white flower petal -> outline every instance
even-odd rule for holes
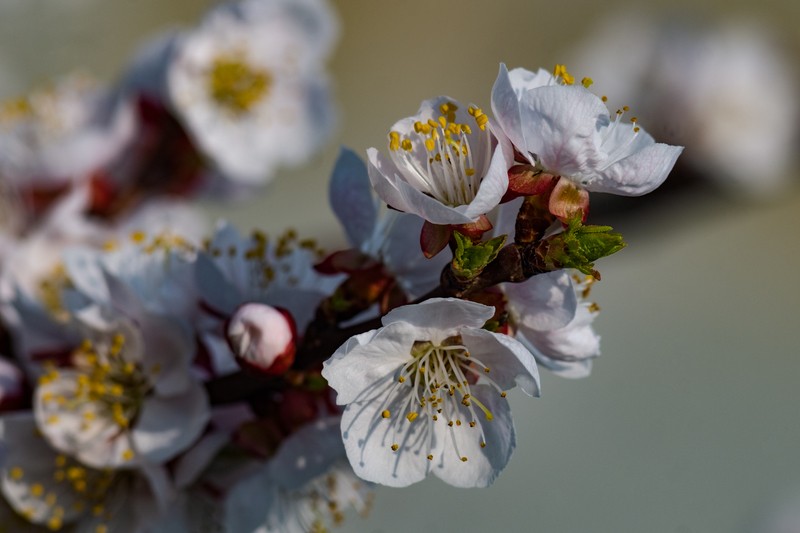
[[[582,176],[602,164],[607,157],[599,151],[597,133],[600,117],[607,116],[607,109],[599,98],[582,87],[568,86],[546,86],[525,92],[521,99],[520,109],[522,123],[526,125],[524,130],[525,144],[519,148],[537,155],[540,162],[544,169],[551,173],[571,177]]]
[[[488,170],[481,181],[479,189],[474,199],[467,207],[464,214],[473,220],[489,212],[498,205],[508,189],[508,169],[513,163],[513,161],[508,160],[505,152],[499,142],[492,155]]]
[[[478,398],[493,415],[492,420],[478,418],[474,427],[470,426],[467,409],[459,405],[462,425],[448,426],[443,419],[433,423],[435,430],[434,441],[442,444],[432,450],[433,456],[431,472],[444,481],[451,485],[464,488],[489,486],[506,466],[515,448],[515,433],[510,408],[506,399],[500,397],[499,393],[489,386],[472,386],[473,397]]]
[[[636,196],[646,194],[661,185],[673,167],[678,157],[683,152],[683,147],[657,143],[646,147],[622,159],[615,162],[600,172],[597,180],[590,183],[587,187],[590,191],[611,193],[629,196]]]
[[[337,404],[342,405],[359,400],[368,400],[382,393],[378,385],[388,378],[394,378],[396,373],[411,357],[410,353],[413,341],[409,336],[412,327],[401,322],[384,328],[364,333],[353,337],[340,347],[323,365],[322,375],[337,392]]]
[[[494,314],[494,308],[478,303],[454,298],[431,298],[421,303],[399,307],[386,314],[381,320],[385,327],[395,323],[406,323],[421,329],[431,327],[432,331],[445,332],[453,331],[463,327],[472,327],[481,328]],[[442,339],[423,339],[416,340],[444,340]]]
[[[332,465],[343,458],[345,453],[340,430],[341,422],[340,417],[331,417],[317,420],[303,427],[288,437],[271,459],[269,465],[270,477],[285,490],[297,490],[313,479],[322,475],[330,469]]]
[[[381,395],[371,400],[353,402],[346,407],[342,416],[341,429],[346,453],[355,473],[364,480],[395,487],[408,486],[425,478],[432,465],[426,458],[432,436],[431,420],[425,419],[410,423],[403,415],[409,387],[396,387],[393,379],[388,377],[375,384]],[[387,419],[382,416],[384,409],[396,415]]]
[[[525,282],[504,284],[503,289],[507,296],[509,307],[517,316],[519,321],[527,327],[536,330],[552,330],[566,326],[574,318],[577,308],[577,298],[568,271],[560,270],[534,276]]]
[[[492,90],[491,101],[492,109],[495,119],[500,125],[499,131],[506,135],[514,146],[521,150],[522,155],[530,159],[531,155],[524,151],[526,146],[519,105],[519,94],[512,83],[506,65],[501,63],[499,73]]]
[[[199,437],[206,425],[210,416],[208,400],[203,387],[194,381],[187,391],[180,395],[168,397],[152,396],[145,399],[139,417],[132,428],[131,435],[134,451],[152,462],[159,463],[170,459],[187,448]]]
[[[334,168],[329,185],[329,200],[332,209],[344,228],[349,242],[352,246],[357,248],[370,237],[377,220],[377,208],[371,191],[369,177],[366,165],[353,151],[342,147]]]
[[[523,344],[507,335],[494,333],[479,329],[461,331],[461,335],[465,345],[470,352],[474,354],[489,371],[480,379],[490,379],[503,390],[511,390],[516,384],[527,394],[531,396],[539,396],[540,387],[538,370],[533,356]]]

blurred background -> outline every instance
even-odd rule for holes
[[[595,324],[603,339],[603,353],[589,379],[572,382],[545,374],[542,399],[512,396],[519,447],[506,472],[489,490],[456,490],[432,479],[410,489],[380,489],[368,519],[350,518],[340,531],[399,532],[433,529],[441,531],[642,532],[655,533],[800,532],[800,291],[798,287],[800,175],[792,158],[796,150],[797,60],[800,55],[800,4],[791,0],[661,1],[646,10],[614,1],[541,2],[457,0],[396,2],[341,0],[335,2],[343,32],[330,66],[339,105],[339,131],[324,153],[302,169],[283,172],[262,196],[248,204],[208,205],[208,214],[277,233],[290,226],[335,248],[345,242],[327,205],[327,180],[340,144],[362,152],[370,146],[383,147],[388,129],[397,119],[413,114],[423,99],[442,94],[489,109],[491,88],[500,62],[533,69],[567,63],[575,77],[593,76],[600,91],[615,87],[634,102],[639,121],[660,140],[687,144],[684,163],[664,191],[651,198],[597,204],[593,221],[613,225],[627,237],[628,248],[598,265],[604,277],[592,292],[603,311]],[[195,24],[212,2],[195,0],[0,0],[0,99],[8,98],[79,68],[112,83],[140,42],[171,27]],[[754,63],[768,66],[751,74],[713,54],[708,65],[694,60],[703,55],[683,43],[702,42],[729,24],[751,24],[770,45],[753,54]],[[701,112],[738,94],[737,80],[748,80],[746,104],[725,108],[721,132],[757,132],[741,146],[706,152],[694,146],[713,146],[713,120]],[[786,165],[756,151],[742,163],[715,173],[713,161],[730,162],[758,143],[785,147]],[[707,100],[687,102],[674,94],[699,82]],[[769,118],[764,135],[746,118],[751,111]],[[734,32],[717,47],[727,51],[748,39]],[[746,185],[747,178],[769,181],[770,186]],[[676,50],[677,62],[658,53]],[[611,38],[623,38],[623,44],[606,45]],[[642,59],[642,49],[658,52]]]

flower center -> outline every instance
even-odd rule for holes
[[[431,422],[445,424],[452,430],[458,430],[462,428],[478,428],[481,448],[486,446],[486,439],[482,428],[478,422],[481,415],[488,421],[493,421],[494,414],[477,398],[473,395],[470,387],[480,380],[496,389],[503,398],[507,395],[494,381],[489,378],[490,368],[478,359],[472,356],[464,345],[461,336],[457,335],[448,338],[439,344],[428,341],[415,341],[411,351],[412,359],[402,367],[397,378],[397,386],[410,386],[411,390],[400,410],[410,424],[421,416],[428,418]],[[380,414],[384,418],[390,418],[393,414],[387,409]],[[468,458],[456,449],[457,454],[461,461],[466,462]],[[393,451],[398,451],[399,445],[395,443],[391,447]],[[434,456],[429,453],[427,459],[432,461]]]
[[[221,107],[235,115],[241,115],[249,111],[267,95],[272,81],[271,76],[267,72],[255,69],[246,63],[237,55],[230,56],[220,56],[214,59],[209,74],[209,92],[212,99]]]
[[[307,264],[303,252],[310,255],[317,260],[323,258],[325,253],[314,239],[301,239],[294,229],[288,229],[271,242],[267,234],[259,230],[254,230],[246,247],[230,245],[226,248],[217,246],[209,240],[204,243],[205,251],[222,263],[228,261],[232,264],[244,263],[249,271],[249,279],[253,289],[265,291],[273,285],[294,287],[301,283]]]
[[[489,118],[478,108],[471,105],[468,111],[480,131],[473,134],[470,124],[456,122],[457,105],[451,102],[440,104],[440,115],[437,120],[429,119],[425,122],[418,121],[414,123],[414,132],[404,135],[396,131],[389,132],[389,148],[393,158],[410,171],[415,184],[424,192],[429,194],[446,205],[455,206],[468,204],[475,198],[485,169],[476,169],[476,159],[470,144],[471,140],[482,152],[483,161],[487,161],[491,146],[490,136],[484,133]],[[424,146],[426,157],[420,157],[414,147]]]
[[[83,430],[87,430],[90,423],[99,417],[112,420],[122,431],[128,429],[139,413],[145,398],[152,387],[148,378],[139,364],[130,361],[123,357],[125,337],[118,333],[113,336],[110,344],[106,346],[96,346],[86,339],[74,354],[74,364],[78,372],[75,378],[75,388],[69,396],[46,392],[41,399],[46,403],[53,402],[65,409],[80,411],[84,420]],[[59,372],[53,369],[40,378],[40,385],[45,386],[60,378]],[[160,370],[154,367],[150,373],[156,373]],[[58,423],[57,417],[47,422]]]

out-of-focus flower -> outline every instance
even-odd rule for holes
[[[522,344],[507,336],[480,329],[495,314],[492,307],[457,299],[431,299],[421,304],[399,307],[382,318],[383,327],[352,337],[324,363],[323,375],[337,392],[337,403],[347,406],[342,417],[341,429],[348,457],[356,474],[366,480],[393,486],[405,486],[420,481],[430,472],[451,485],[463,487],[488,486],[506,465],[515,446],[514,430],[509,406],[505,399],[506,391],[518,384],[528,395],[539,395],[539,377],[534,358]]]
[[[334,114],[323,64],[335,39],[337,27],[335,18],[325,0],[245,0],[222,5],[211,11],[197,29],[183,36],[171,47],[167,75],[169,98],[197,144],[216,165],[223,175],[236,182],[250,185],[268,182],[278,166],[300,164],[316,151],[331,131]]]
[[[434,224],[445,225],[474,223],[498,204],[506,191],[508,182],[506,155],[487,128],[488,118],[481,110],[473,106],[465,108],[452,99],[443,96],[423,102],[417,114],[399,121],[392,127],[388,137],[389,160],[373,147],[368,150],[370,180],[377,193],[389,206],[404,212],[413,213]]]
[[[48,88],[35,91],[23,97],[0,104],[0,180],[11,182],[16,186],[22,199],[34,211],[38,211],[71,184],[85,178],[115,155],[132,134],[133,122],[130,110],[122,107],[112,114],[108,112],[105,92],[86,76],[76,74],[65,78]]]
[[[349,508],[365,514],[371,501],[370,486],[357,478],[346,461],[339,428],[339,419],[335,417],[318,420],[302,428],[285,440],[273,457],[260,469],[237,485],[228,496],[225,506],[226,525],[229,531],[279,531],[289,533],[304,533],[310,531],[326,531],[328,526],[340,524],[344,519],[344,514]]]
[[[169,227],[162,230],[161,221],[157,218],[151,221],[153,225],[145,224],[106,242],[102,248],[82,246],[74,246],[67,249],[62,254],[67,283],[62,294],[62,304],[72,313],[80,313],[82,309],[96,307],[101,315],[108,315],[112,321],[121,313],[136,320],[136,316],[130,315],[145,309],[151,312],[191,320],[196,310],[196,289],[192,275],[197,245],[196,240],[183,234],[179,228]],[[116,291],[118,300],[111,295]]]
[[[163,512],[166,503],[171,496],[172,488],[166,473],[161,467],[151,465],[129,470],[114,470],[90,468],[70,457],[51,448],[41,435],[31,415],[20,413],[0,417],[0,441],[5,456],[0,481],[0,489],[6,500],[21,517],[31,523],[40,525],[52,531],[74,524],[76,531],[105,533],[110,532],[134,533],[147,530],[150,523]]]
[[[743,22],[708,24],[685,17],[666,18],[627,12],[616,14],[598,28],[576,52],[575,65],[597,79],[596,87],[616,102],[627,104],[646,120],[650,130],[669,141],[689,146],[684,159],[695,170],[731,190],[755,194],[775,194],[786,185],[795,156],[800,120],[800,109],[797,102],[797,71],[774,40],[774,30]]]
[[[576,378],[588,376],[591,370],[591,360],[600,354],[599,337],[591,326],[599,310],[598,304],[587,301],[594,278],[575,272],[561,270],[535,276],[525,282],[517,284],[502,284],[508,301],[507,307],[512,317],[516,338],[529,348],[540,365],[563,377]]]
[[[664,181],[683,148],[658,143],[638,125],[634,117],[630,122],[622,122],[623,109],[612,120],[602,99],[582,86],[573,85],[574,80],[562,66],[558,78],[546,75],[541,71],[536,74],[519,69],[509,72],[502,64],[492,92],[492,108],[499,126],[498,135],[506,135],[515,148],[515,154],[535,172],[557,180],[550,196],[550,211],[561,218],[570,218],[579,210],[588,215],[588,191],[634,196],[652,191]],[[586,79],[583,83],[588,86],[591,80]]]
[[[198,437],[208,421],[209,413],[208,401],[203,388],[190,374],[189,366],[195,351],[191,332],[180,323],[166,317],[139,313],[136,326],[120,319],[112,331],[87,340],[72,354],[70,366],[51,369],[40,377],[34,400],[34,412],[41,432],[54,448],[96,468],[129,468],[142,462],[162,464],[184,450]]]

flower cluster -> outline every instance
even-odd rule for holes
[[[321,531],[342,521],[348,511],[367,512],[375,485],[408,486],[431,474],[456,487],[487,487],[503,472],[517,444],[507,393],[516,387],[529,396],[540,396],[540,367],[565,377],[585,377],[600,351],[592,323],[600,308],[590,300],[591,287],[600,277],[593,263],[625,246],[620,235],[605,226],[587,224],[590,192],[641,195],[661,185],[683,148],[656,143],[637,122],[609,112],[587,78],[579,85],[561,64],[553,72],[501,69],[489,96],[492,114],[442,95],[423,102],[418,113],[391,126],[383,149],[369,148],[364,159],[344,148],[331,175],[329,197],[351,248],[330,252],[293,231],[242,233],[223,220],[211,229],[184,201],[200,192],[250,190],[272,176],[275,167],[304,161],[327,135],[331,117],[323,65],[337,32],[332,13],[320,0],[242,0],[214,8],[196,29],[163,37],[144,48],[118,86],[105,91],[76,78],[4,106],[0,115],[0,182],[2,193],[0,415],[0,524],[16,531],[61,530],[84,532],[217,531]]]

